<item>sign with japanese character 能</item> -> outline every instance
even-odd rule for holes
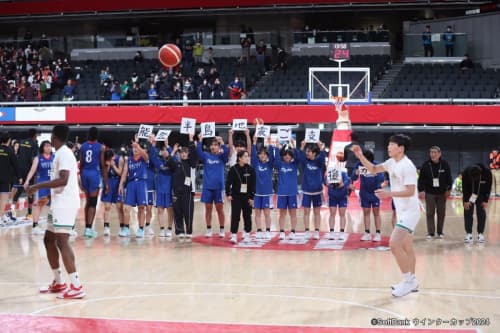
[[[196,119],[190,118],[182,118],[181,120],[180,133],[183,134],[193,134],[195,133]]]
[[[202,137],[205,138],[215,137],[215,122],[204,122],[200,124],[201,132]]]
[[[148,139],[153,132],[153,126],[151,125],[147,125],[141,124],[138,131],[137,136],[138,138],[143,139]]]

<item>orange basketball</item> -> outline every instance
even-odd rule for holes
[[[162,64],[163,66],[168,67],[173,67],[177,66],[180,62],[182,58],[182,54],[180,49],[179,49],[177,45],[173,44],[164,44],[160,49],[158,54],[159,60]]]
[[[254,127],[255,126],[260,125],[264,125],[264,122],[262,118],[255,118],[253,122]]]
[[[339,162],[343,162],[344,158],[344,153],[341,151],[340,151],[336,153],[336,158]]]

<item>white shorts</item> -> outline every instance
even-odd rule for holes
[[[78,209],[74,208],[57,208],[51,210],[48,215],[47,222],[47,230],[56,233],[65,233],[69,234],[73,228],[75,224],[78,211]]]
[[[399,227],[408,231],[410,234],[413,233],[420,219],[421,214],[420,209],[414,209],[416,210],[406,211],[401,212],[396,211],[397,218],[396,227]]]

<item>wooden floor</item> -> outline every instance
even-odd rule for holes
[[[202,323],[221,323],[340,327],[372,327],[372,319],[409,318],[415,328],[451,328],[450,324],[437,325],[429,320],[457,320],[456,328],[477,328],[484,332],[500,332],[500,199],[489,203],[485,244],[464,245],[463,208],[460,200],[448,200],[444,240],[425,241],[426,227],[423,215],[416,231],[417,277],[420,283],[420,291],[402,298],[392,298],[389,286],[402,278],[389,251],[352,250],[334,251],[269,251],[215,247],[158,238],[139,240],[135,238],[121,239],[117,237],[116,215],[113,215],[112,238],[102,238],[102,217],[97,218],[96,228],[99,234],[98,239],[88,240],[78,237],[74,242],[78,270],[88,296],[82,300],[56,300],[54,295],[39,295],[37,289],[52,280],[41,236],[31,236],[31,226],[16,228],[0,228],[0,313],[93,318],[105,318]],[[349,209],[348,232],[362,232],[361,211],[355,207]],[[195,235],[205,234],[203,207],[196,203]],[[383,210],[383,234],[390,235],[390,210]],[[326,230],[327,209],[323,213],[322,230]],[[83,229],[81,213],[77,228],[81,236]],[[226,205],[226,220],[229,220],[229,205]],[[277,220],[277,212],[273,212],[273,225]],[[300,230],[302,210],[298,211]],[[476,325],[469,321],[477,317]]]

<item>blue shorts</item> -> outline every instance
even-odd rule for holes
[[[202,192],[200,201],[203,203],[207,203],[209,204],[213,203],[217,204],[219,203],[223,203],[223,192],[224,191],[220,190],[203,189]]]
[[[277,208],[280,209],[296,209],[298,205],[297,202],[297,196],[295,195],[291,195],[285,196],[287,195],[281,195],[283,196],[278,196],[277,203]]]
[[[303,194],[302,201],[302,207],[306,208],[310,208],[312,203],[313,208],[314,207],[319,207],[321,206],[323,201],[322,194],[317,194],[313,195],[307,194]]]
[[[152,206],[156,205],[156,191],[152,190],[148,190],[147,193],[147,204],[148,206]]]
[[[101,201],[107,203],[117,203],[122,202],[122,196],[118,194],[118,190],[120,179],[118,178],[110,178],[108,182],[109,182],[109,189],[107,193],[105,194],[102,190],[101,197]]]
[[[271,204],[271,199],[272,195],[259,196],[255,195],[257,196],[254,196],[254,208],[257,209],[269,209],[273,206]]]
[[[95,169],[83,169],[81,172],[80,176],[81,182],[82,187],[86,193],[91,193],[96,191],[99,190],[101,183],[101,176],[99,171]]]
[[[134,181],[130,181],[127,185],[126,198],[124,204],[135,207],[136,206],[147,206],[147,186],[145,180],[136,180]]]
[[[344,208],[348,206],[348,197],[346,196],[339,197],[329,196],[329,207],[335,207]]]
[[[376,208],[380,207],[380,200],[376,195],[372,193],[360,192],[360,206],[363,208]]]
[[[156,207],[168,208],[172,206],[172,197],[170,192],[165,192],[167,193],[160,192],[162,193],[157,193],[156,198]]]
[[[45,188],[43,189],[38,190],[37,195],[38,196],[34,199],[37,200],[41,198],[48,197],[46,198],[50,197],[51,193],[50,189]]]

